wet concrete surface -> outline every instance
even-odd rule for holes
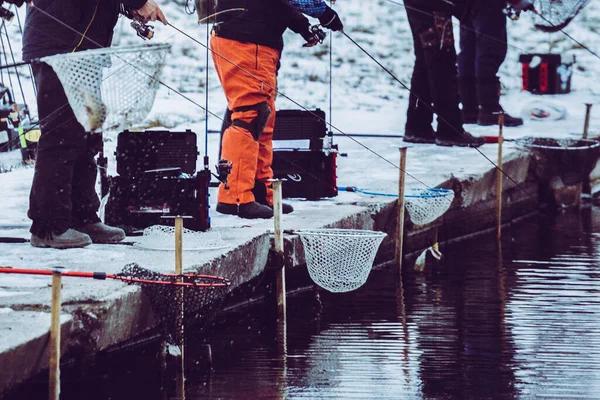
[[[428,264],[422,274],[406,263],[401,281],[393,265],[374,269],[366,285],[350,294],[333,294],[312,287],[308,278],[296,277],[296,283],[307,288],[288,297],[287,339],[285,345],[279,340],[271,305],[260,303],[222,315],[206,336],[186,348],[186,399],[496,399],[531,398],[576,399],[597,398],[600,391],[600,275],[598,264],[600,255],[600,209],[586,209],[551,217],[543,215],[524,221],[505,230],[500,258],[494,234],[441,248],[445,259],[439,264]],[[173,370],[162,371],[157,341],[143,346],[99,356],[87,361],[87,366],[64,367],[62,399],[173,399]],[[46,385],[42,373],[38,380],[27,383],[6,399],[45,399]],[[212,345],[213,365],[208,369],[205,354],[206,342]]]

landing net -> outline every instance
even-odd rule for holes
[[[295,231],[300,237],[303,244],[309,274],[315,283],[325,289],[332,292],[347,292],[357,289],[365,283],[371,270],[377,251],[386,234],[382,232],[363,230],[339,229],[310,229],[312,230]]]
[[[213,320],[216,314],[220,310],[228,290],[229,280],[222,278],[196,274],[171,275],[158,273],[141,267],[134,263],[126,266],[119,275],[129,278],[133,278],[133,281],[123,280],[128,283],[140,285],[150,301],[154,313],[159,321],[166,338],[171,343],[179,345],[183,343],[184,326],[186,332],[199,332]],[[168,282],[163,285],[159,282]]]
[[[412,189],[412,194],[405,194],[405,205],[412,222],[417,225],[425,225],[434,221],[441,216],[448,210],[454,199],[454,192],[448,189],[434,188],[427,188],[425,189]]]
[[[589,2],[589,0],[534,0],[534,6],[538,14],[534,18],[534,24],[536,28],[545,32],[556,32],[566,27],[575,17]]]
[[[50,65],[61,81],[71,107],[79,123],[89,132],[98,132],[109,129],[122,129],[141,122],[149,113],[154,102],[160,74],[164,65],[165,57],[170,48],[170,44],[151,44],[147,45],[96,49],[45,57],[40,60]]]
[[[135,243],[136,247],[140,247],[153,250],[175,250],[175,228],[171,226],[155,225],[144,229],[143,234]],[[182,250],[209,250],[220,249],[228,247],[227,243],[223,241],[220,234],[216,232],[199,232],[183,228],[182,239]]]

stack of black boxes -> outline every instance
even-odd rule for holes
[[[125,130],[118,135],[116,154],[116,168],[118,175],[109,178],[109,196],[105,211],[105,224],[122,227],[128,230],[145,228],[154,225],[173,225],[172,219],[162,218],[168,216],[183,216],[192,217],[184,219],[184,227],[198,231],[207,231],[210,227],[208,196],[208,188],[210,180],[210,171],[196,172],[198,154],[196,134],[189,130],[182,132],[157,131],[132,132]]]

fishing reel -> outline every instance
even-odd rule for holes
[[[148,40],[153,38],[154,34],[154,28],[152,25],[148,25],[138,20],[132,20],[130,24],[130,25],[136,32],[138,37],[140,37],[145,40]]]
[[[321,29],[320,25],[314,25],[309,28],[309,35],[304,36],[306,43],[302,47],[312,47],[318,44],[322,44],[326,36],[326,32]]]
[[[154,33],[154,26],[146,24],[143,18],[142,18],[133,10],[128,7],[121,4],[121,8],[120,13],[127,18],[131,20],[130,26],[137,32],[137,36],[145,40],[153,39]]]
[[[14,16],[14,13],[7,8],[2,5],[5,3],[12,4],[18,6],[16,7],[20,7],[27,1],[23,0],[0,0],[0,18],[5,20],[7,21],[11,21]],[[26,2],[29,3],[29,1]]]
[[[222,183],[223,183],[226,190],[229,189],[228,182],[228,177],[231,173],[232,169],[232,163],[225,159],[220,159],[216,166],[217,174],[211,174],[214,176]]]

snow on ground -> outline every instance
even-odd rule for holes
[[[323,45],[303,49],[301,37],[288,31],[278,81],[280,93],[276,101],[279,109],[324,109],[336,133],[403,135],[408,91],[341,33],[329,33]],[[584,50],[560,33],[549,34],[536,31],[526,13],[518,22],[509,21],[509,54],[500,71],[504,94],[502,102],[508,112],[519,115],[523,107],[534,101],[552,101],[566,108],[568,113],[566,120],[551,122],[529,122],[522,128],[504,130],[508,139],[529,135],[546,136],[580,136],[582,131],[586,102],[595,103],[600,92],[599,74],[600,60]],[[181,2],[167,2],[159,1],[172,25],[184,31],[198,42],[156,22],[154,42],[169,42],[173,46],[161,79],[181,94],[164,87],[159,89],[153,110],[138,129],[152,128],[178,130],[191,129],[198,134],[199,147],[202,157],[205,146],[205,111],[183,98],[181,93],[204,107],[208,87],[208,130],[219,130],[226,102],[206,48],[207,26],[195,24],[196,15],[187,15]],[[411,35],[402,3],[389,0],[340,0],[334,5],[345,25],[345,32],[405,84],[409,84],[414,60]],[[338,181],[339,186],[356,186],[390,192],[397,192],[398,147],[403,144],[400,138],[335,137],[341,151],[349,156],[339,158]],[[448,149],[427,145],[416,145],[410,150],[407,168],[409,186],[435,186],[453,174],[467,174],[489,169],[491,165],[482,155],[495,160],[496,145],[487,145],[479,149]],[[552,52],[577,55],[572,94],[557,96],[537,96],[521,91],[519,54],[525,52]],[[26,215],[32,168],[20,166],[18,152],[0,153],[0,169],[13,170],[0,176],[3,197],[0,212],[0,235],[26,236],[29,222]],[[592,2],[565,30],[597,52],[600,5]],[[123,45],[142,43],[123,17],[116,28],[115,45]],[[29,245],[3,245],[1,260],[18,264],[24,262],[21,254]],[[105,153],[109,158],[109,173],[115,174],[115,151],[117,132],[105,132]],[[35,111],[35,101],[27,68],[19,68],[26,103]],[[20,59],[20,40],[17,21],[13,21],[8,30],[16,61]],[[212,212],[212,222],[214,227],[241,226],[239,218],[216,215]],[[208,152],[212,167],[217,161],[218,135],[211,132],[208,136]],[[496,127],[466,126],[473,134],[497,135]],[[297,222],[302,219],[302,211],[311,209],[309,202],[295,201]],[[592,135],[600,133],[600,118],[594,109],[590,128]],[[338,201],[352,201],[360,195],[341,193]],[[102,257],[118,260],[119,254],[109,255],[104,248]],[[270,223],[251,224],[267,230]],[[23,99],[18,89],[15,95],[18,102]],[[8,225],[21,229],[1,230]],[[333,69],[329,70],[331,49]],[[206,85],[207,57],[209,81]],[[321,207],[336,202],[324,201]],[[211,203],[217,199],[213,192]],[[112,248],[111,253],[123,251]],[[330,97],[330,73],[332,93]]]

